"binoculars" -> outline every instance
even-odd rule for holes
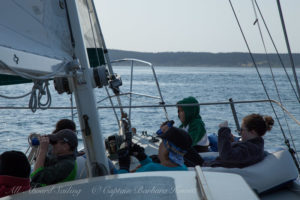
[[[31,142],[31,146],[39,146],[40,144],[40,143],[39,139],[37,135],[34,135],[34,136],[30,138]],[[50,135],[47,135],[48,138],[49,136],[49,141],[51,145],[52,143],[52,145],[56,143],[56,141],[54,141]]]

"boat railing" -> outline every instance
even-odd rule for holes
[[[164,111],[166,119],[169,120],[167,111],[166,107],[170,107],[179,106],[177,105],[166,105],[163,98],[159,84],[153,64],[149,62],[143,60],[131,58],[123,58],[125,59],[120,59],[112,61],[110,62],[112,63],[131,62],[130,83],[130,91],[126,93],[122,93],[118,95],[124,95],[128,96],[129,94],[129,105],[127,106],[119,106],[121,107],[114,106],[112,107],[113,109],[120,108],[120,109],[127,108],[129,109],[129,114],[128,118],[130,122],[131,118],[131,109],[134,108],[158,107],[162,107]],[[143,94],[135,93],[132,91],[133,85],[133,73],[134,63],[142,64],[151,68],[158,92],[159,96],[155,96]],[[229,104],[231,109],[232,115],[235,122],[237,132],[240,133],[240,125],[235,108],[235,104],[256,103],[260,103],[265,102],[270,103],[274,103],[280,107],[284,112],[288,114],[289,117],[299,125],[300,125],[300,122],[279,102],[275,100],[270,99],[264,100],[258,100],[240,101],[236,101],[234,102],[231,97],[228,102],[214,102],[202,103],[196,104],[202,106],[207,105],[216,105]],[[159,105],[132,106],[132,95],[142,96],[154,99],[158,99],[160,100]],[[97,102],[99,103],[107,99],[108,97],[111,101],[111,98],[115,97],[116,95],[112,96],[109,96]],[[98,107],[98,109],[104,108],[108,108],[110,107],[101,106],[103,107]],[[191,106],[194,106],[195,104],[191,104]],[[184,105],[187,106],[187,104]],[[116,111],[115,114],[116,116]]]
[[[297,120],[295,116],[288,111],[281,103],[277,101],[272,99],[268,100],[269,99],[257,100],[251,100],[237,101],[233,101],[231,97],[229,100],[230,101],[210,102],[206,102],[195,104],[184,104],[184,106],[193,106],[197,105],[201,106],[218,105],[230,105],[233,117],[234,118],[237,130],[238,132],[240,129],[240,128],[237,115],[236,113],[235,106],[237,104],[242,104],[261,103],[273,103],[281,108],[296,124],[300,126],[300,121]],[[177,104],[166,104],[162,105],[144,105],[130,106],[131,110],[133,108],[152,108],[165,107],[163,108],[172,107],[176,107],[179,105]],[[111,108],[113,107],[107,106],[99,106],[96,108],[100,109],[104,109]],[[122,108],[129,108],[129,106],[122,106]],[[117,107],[115,108],[119,108],[121,107]]]
[[[130,68],[131,66],[130,79],[130,87],[129,92],[124,93],[120,93],[117,95],[109,95],[101,100],[97,101],[98,104],[108,99],[110,100],[111,106],[97,106],[97,109],[114,109],[114,113],[117,120],[119,122],[117,114],[115,109],[121,109],[128,108],[129,110],[128,117],[129,123],[131,119],[131,112],[133,108],[156,108],[160,107],[163,108],[166,119],[169,120],[167,111],[166,107],[177,107],[179,104],[165,104],[161,91],[156,73],[153,64],[149,62],[143,60],[131,58],[120,59],[111,61],[111,64],[126,62],[131,62]],[[143,66],[147,66],[151,68],[159,96],[155,96],[146,94],[136,93],[133,92],[133,70],[137,65],[134,64],[142,64]],[[234,101],[230,97],[229,101],[217,102],[207,102],[196,104],[186,104],[183,106],[193,106],[197,105],[201,106],[216,105],[224,105],[229,104],[231,109],[233,118],[235,122],[237,132],[240,132],[240,127],[235,107],[236,104],[240,104],[263,103],[273,103],[277,105],[298,125],[300,125],[300,121],[297,120],[281,103],[277,101],[272,99],[268,100],[269,99],[261,100],[254,100]],[[132,106],[132,95],[141,96],[145,97],[159,100],[158,105],[138,105]],[[113,104],[111,100],[115,97],[119,97],[120,96],[129,96],[129,106],[121,105],[117,106]],[[2,106],[0,106],[0,109],[28,109],[28,107]],[[72,110],[77,108],[71,103],[71,107],[50,107],[46,109],[70,109]],[[77,113],[72,113],[72,117]]]
[[[232,109],[232,113],[233,117],[237,119],[237,115],[235,111],[234,105],[239,104],[263,103],[273,103],[281,108],[296,124],[300,126],[300,121],[297,120],[294,115],[289,112],[281,103],[277,101],[272,99],[270,100],[266,99],[260,100],[250,100],[238,101],[234,101],[230,98],[229,101],[211,102],[206,102],[195,104],[185,104],[185,106],[193,106],[197,105],[202,106],[226,105],[230,105]],[[102,109],[123,108],[127,108],[131,109],[140,108],[154,108],[165,107],[163,108],[172,107],[176,107],[179,105],[177,104],[162,104],[156,105],[152,104],[154,105],[131,105],[125,106],[127,105],[117,106],[97,106],[97,109]],[[7,109],[19,109],[23,110],[24,109],[28,109],[28,107],[16,106],[0,106],[0,110]],[[62,107],[50,107],[48,108],[49,110],[54,109],[52,110],[65,109],[76,109],[76,107],[69,106],[66,106]]]

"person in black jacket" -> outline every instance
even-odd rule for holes
[[[118,154],[120,170],[119,169],[118,173],[128,173],[130,166],[130,155],[134,156],[140,161],[141,167],[136,170],[136,172],[157,171],[170,171],[187,170],[187,166],[184,163],[184,156],[192,146],[192,140],[190,136],[187,132],[182,129],[174,127],[170,127],[166,132],[158,136],[162,139],[161,143],[158,150],[158,156],[160,163],[155,162],[149,157],[145,153],[144,148],[136,144],[131,144],[130,148],[124,143],[122,148],[118,150]]]
[[[264,152],[264,140],[262,137],[266,132],[271,130],[274,123],[274,120],[269,116],[262,116],[258,114],[251,114],[243,118],[241,129],[241,141],[236,142],[232,142],[232,136],[230,128],[226,126],[220,127],[218,134],[218,142],[219,156],[216,160],[208,162],[204,162],[202,166],[218,167],[237,168],[241,168],[249,166],[262,161],[265,155]]]

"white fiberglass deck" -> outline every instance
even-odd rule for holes
[[[154,172],[132,173],[85,179],[45,187],[32,190],[12,196],[3,199],[29,199],[33,200],[48,199],[113,199],[115,200],[120,199],[124,200],[129,199],[148,199],[171,200],[182,199],[186,200],[201,199],[199,185],[196,180],[196,171],[188,171],[184,172],[180,171],[176,172],[167,172]],[[240,176],[231,174],[210,172],[205,172],[204,174],[206,178],[208,191],[205,191],[210,194],[208,199],[226,199],[230,200],[235,199],[252,200],[257,199],[257,197]]]

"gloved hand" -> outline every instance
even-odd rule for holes
[[[120,169],[123,169],[128,171],[129,173],[130,163],[130,158],[129,151],[128,147],[124,147],[126,148],[122,148],[118,150],[118,157]]]
[[[147,157],[147,156],[144,151],[145,151],[144,148],[136,144],[133,144],[130,150],[130,155],[132,155],[136,157],[139,161],[142,161],[146,159]]]

